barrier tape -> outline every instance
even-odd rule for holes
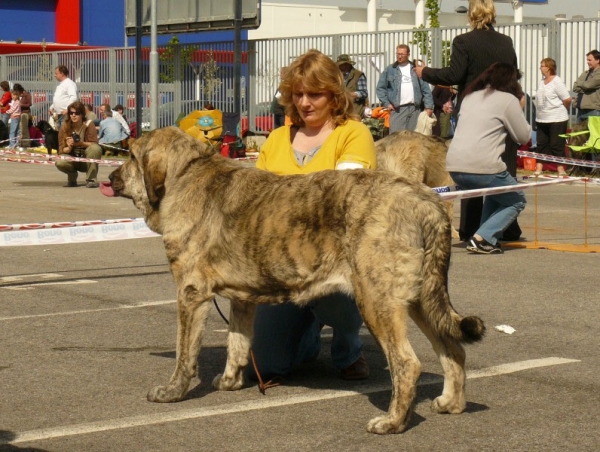
[[[136,220],[125,223],[92,224],[83,226],[67,227],[56,229],[18,230],[12,230],[4,232],[0,232],[0,247],[5,246],[55,245],[60,244],[95,242],[154,237],[159,236],[148,228],[143,220]]]
[[[80,221],[52,223],[10,224],[0,226],[0,246],[18,246],[59,244],[93,242],[152,237],[160,236],[149,229],[142,218],[124,219]],[[523,190],[536,187],[575,182],[582,180],[581,178],[561,178],[532,184],[520,184],[512,186],[490,188],[474,190],[461,190],[458,186],[433,188],[443,200],[463,199]]]
[[[537,187],[567,183],[572,184],[572,183],[580,180],[580,178],[559,178],[555,179],[531,184],[524,183],[515,185],[499,187],[461,191],[460,187],[456,186],[456,191],[438,192],[441,198],[446,201],[458,199],[463,199],[479,197],[487,195],[493,195],[517,191],[528,189],[533,187]]]
[[[90,159],[79,157],[73,157],[69,155],[52,155],[36,153],[15,151],[11,150],[0,150],[0,155],[14,155],[20,157],[37,157],[45,160],[4,157],[0,157],[0,161],[41,164],[54,165],[56,160],[66,160],[76,162],[93,163],[97,163],[101,166],[117,167],[122,165],[125,162],[121,160],[101,159]]]
[[[593,168],[600,168],[600,162],[590,161],[586,160],[569,158],[563,157],[559,157],[527,151],[522,151],[517,151],[517,155],[521,157],[535,158],[536,160],[547,161],[558,163],[571,165],[576,166],[588,167]]]
[[[50,160],[50,162],[46,162],[37,160],[10,158],[0,158],[0,161],[4,161],[26,163],[49,164],[54,165],[54,160],[58,159],[79,162],[86,162],[97,163],[102,166],[109,166],[113,167],[120,166],[126,161],[121,160],[101,159],[103,160],[73,157],[68,155],[52,155],[40,153],[25,152],[12,150],[5,150],[0,150],[0,155],[15,155],[25,157],[36,157]],[[256,161],[258,157],[245,157],[232,159],[238,161]],[[102,144],[105,147],[121,151],[129,152],[129,151],[118,147]]]
[[[144,221],[143,218],[126,218],[124,219],[92,220],[84,221],[73,221],[53,223],[40,223],[18,224],[12,224],[0,225],[0,232],[7,231],[27,230],[46,229],[66,228],[71,227],[79,227],[95,225],[100,225],[122,223],[130,223],[140,221]]]

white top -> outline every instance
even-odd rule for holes
[[[127,136],[131,135],[130,134],[130,128],[127,122],[119,112],[115,110],[112,110],[112,117],[120,123],[123,129]]]
[[[536,96],[536,121],[542,123],[550,123],[568,121],[568,112],[562,101],[571,97],[564,83],[557,75],[547,85],[541,80]]]
[[[408,62],[407,64],[403,66],[399,65],[398,68],[401,73],[400,101],[400,105],[414,103],[414,90],[412,82],[411,71],[412,70],[411,66]]]
[[[51,107],[55,114],[62,114],[63,111],[67,109],[70,104],[78,100],[77,87],[74,81],[67,77],[57,85],[53,98],[53,102]]]

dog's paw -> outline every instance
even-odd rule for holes
[[[463,412],[466,406],[466,402],[463,397],[460,397],[455,399],[442,395],[433,400],[431,408],[434,412],[438,413],[442,413],[459,414]]]
[[[212,386],[216,389],[222,391],[230,391],[237,390],[242,388],[244,382],[242,377],[238,378],[226,378],[223,374],[219,374],[213,379]]]
[[[149,391],[147,395],[147,400],[151,402],[162,403],[176,402],[181,400],[184,395],[180,389],[172,386],[156,386]]]
[[[367,428],[367,432],[381,435],[386,434],[396,434],[400,433],[404,431],[406,427],[406,423],[401,423],[396,419],[388,415],[384,415],[372,419],[368,424]]]

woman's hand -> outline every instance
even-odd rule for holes
[[[422,74],[423,70],[426,66],[424,62],[420,60],[419,61],[419,65],[415,65],[414,69],[416,73],[416,75],[420,78],[422,78]]]

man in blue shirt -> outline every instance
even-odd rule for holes
[[[100,106],[100,111],[103,119],[100,123],[98,137],[100,146],[105,144],[122,150],[122,140],[126,140],[129,136],[128,132],[118,120],[114,118],[112,110],[104,104]],[[102,146],[104,152],[107,155],[118,154],[117,150],[110,147],[106,147]]]

